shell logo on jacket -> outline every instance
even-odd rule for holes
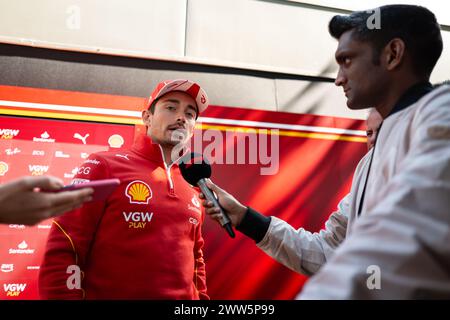
[[[150,187],[144,182],[139,180],[135,180],[128,184],[128,185],[125,191],[126,196],[129,198],[130,203],[139,204],[148,204],[149,201],[152,197],[152,192]]]

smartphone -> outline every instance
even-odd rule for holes
[[[105,200],[114,190],[120,183],[120,179],[104,179],[102,180],[95,180],[83,183],[68,185],[64,187],[57,191],[58,192],[83,189],[84,188],[93,188],[94,192],[92,196],[93,199],[90,201],[98,201]]]

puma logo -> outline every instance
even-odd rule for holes
[[[89,136],[89,134],[86,134],[84,137],[79,134],[80,133],[75,133],[73,137],[82,141],[84,145],[85,143],[86,145],[86,140]]]

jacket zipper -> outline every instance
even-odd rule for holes
[[[171,175],[171,168],[174,163],[173,163],[168,166],[167,165],[165,160],[164,153],[161,146],[159,145],[158,145],[160,149],[164,166],[166,173],[167,178],[169,183],[169,192],[172,196],[173,195],[175,194],[174,190],[174,186]]]

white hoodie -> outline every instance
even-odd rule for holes
[[[378,136],[361,216],[351,227],[351,233],[329,260],[307,283],[298,298],[303,299],[405,299],[432,298],[450,298],[450,86],[443,86],[427,94],[405,109],[391,115],[384,121]]]

